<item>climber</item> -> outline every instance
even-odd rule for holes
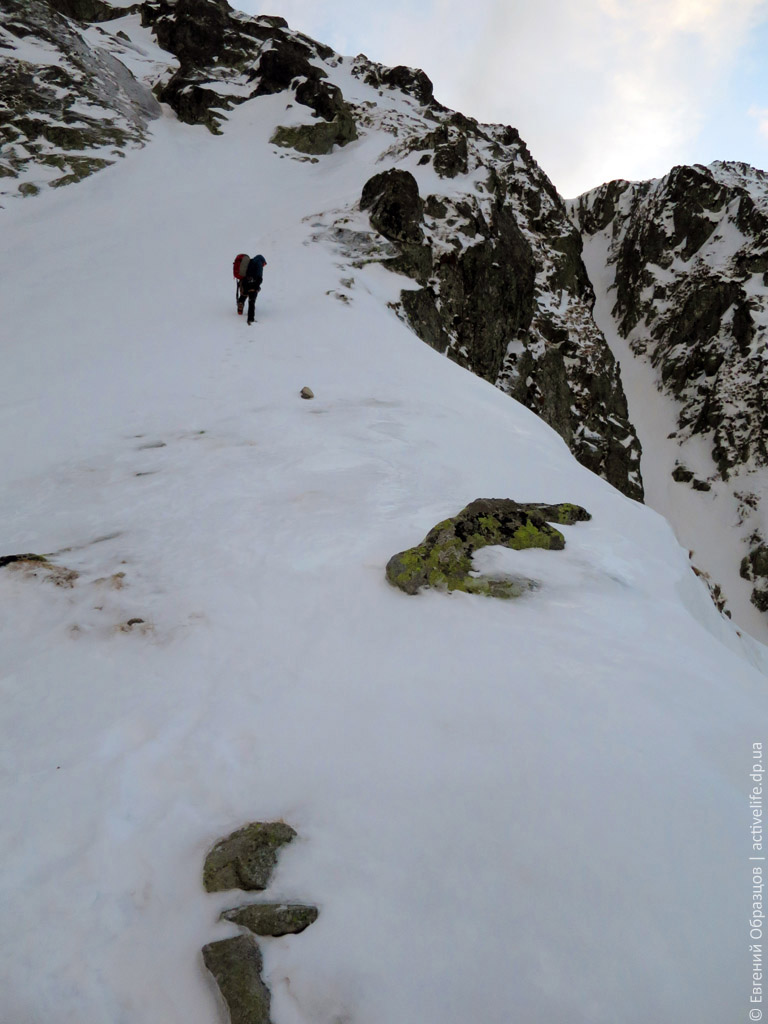
[[[257,255],[248,262],[244,277],[238,280],[237,301],[238,314],[242,314],[246,298],[248,302],[247,321],[249,325],[253,323],[255,301],[261,287],[263,276],[263,268],[267,262],[262,255]]]

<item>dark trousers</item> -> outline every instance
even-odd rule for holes
[[[256,298],[260,289],[260,283],[246,279],[238,282],[237,299],[238,307],[244,304],[247,298],[248,304],[247,319],[250,324],[254,319],[255,312],[254,310]]]

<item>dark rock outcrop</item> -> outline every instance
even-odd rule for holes
[[[415,98],[420,104],[425,105],[433,103],[434,99],[432,82],[423,70],[400,65],[392,68],[388,68],[370,61],[361,54],[356,60],[357,72],[367,83],[378,89],[387,88],[407,93]]]
[[[123,8],[116,9],[106,0],[48,0],[49,6],[59,13],[69,18],[85,23],[96,23],[108,21],[123,16],[128,13],[132,13],[139,7],[139,3]]]
[[[249,824],[218,841],[206,856],[202,881],[207,892],[215,892],[238,888],[248,891],[265,889],[269,883],[281,847],[295,838],[295,830],[283,822],[258,822]]]
[[[535,582],[524,577],[471,575],[473,553],[484,546],[499,545],[518,550],[536,547],[561,551],[565,545],[564,535],[551,524],[568,525],[591,519],[590,514],[582,507],[568,503],[554,505],[519,503],[509,499],[477,499],[464,508],[459,514],[436,525],[419,545],[392,556],[385,569],[388,582],[412,596],[425,587],[448,591],[458,590],[487,596],[505,598],[516,597],[536,586]]]
[[[742,560],[740,568],[740,575],[745,579],[754,584],[751,595],[751,602],[762,612],[768,612],[768,546],[763,539],[760,533],[755,533],[750,537],[751,545],[749,553]]]
[[[277,128],[272,142],[308,154],[327,154],[336,145],[344,146],[358,137],[354,114],[338,87],[326,81],[327,73],[311,61],[335,57],[331,49],[299,33],[291,32],[283,19],[267,16],[245,19],[236,15],[225,0],[158,0],[141,5],[143,23],[152,27],[160,45],[179,60],[180,66],[167,83],[158,83],[158,96],[172,106],[182,121],[204,124],[216,134],[227,110],[240,103],[259,96],[292,90],[297,102],[309,107],[321,121],[317,124]]]
[[[361,208],[369,211],[371,222],[375,229],[391,241],[410,243],[420,243],[424,237],[421,225],[423,214],[423,203],[420,197],[417,183],[413,175],[406,171],[394,168],[373,176],[364,186],[361,199]]]

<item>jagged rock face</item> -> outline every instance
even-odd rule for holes
[[[401,292],[402,314],[423,340],[527,405],[558,431],[580,461],[632,497],[642,499],[639,443],[627,416],[627,406],[616,363],[591,315],[595,298],[581,256],[581,240],[568,219],[564,204],[512,128],[483,125],[434,105],[429,108],[429,120],[403,125],[391,154],[405,162],[418,155],[417,165],[431,164],[439,176],[453,180],[446,194],[420,195],[413,174],[398,168],[373,176],[362,189],[361,208],[369,211],[371,225],[395,247],[396,255],[384,253],[391,266],[416,280],[422,288]],[[360,57],[354,69],[364,80],[381,80]],[[456,183],[462,176],[468,178],[464,191],[457,196]]]
[[[38,172],[48,159],[71,170],[55,184],[71,181],[145,138],[148,119],[159,111],[154,97],[170,105],[180,119],[219,132],[230,108],[261,96],[286,93],[287,106],[312,112],[276,129],[271,142],[305,159],[319,159],[371,132],[391,141],[368,171],[361,165],[362,205],[370,216],[356,233],[345,226],[360,209],[353,205],[340,212],[333,239],[346,235],[351,260],[380,259],[419,285],[402,293],[398,312],[423,340],[527,405],[561,434],[579,460],[632,497],[642,498],[637,437],[627,419],[626,405],[613,358],[591,316],[594,297],[581,258],[581,242],[558,195],[512,127],[486,126],[445,108],[434,99],[432,83],[421,69],[386,68],[360,56],[350,62],[274,17],[249,17],[233,10],[224,0],[143,0],[127,8],[112,8],[107,0],[10,0],[2,18],[7,40],[32,32],[75,54],[103,94],[101,102],[121,115],[92,124],[94,139],[79,136],[77,157],[28,146],[39,128],[28,120],[41,79],[52,74],[59,87],[41,117],[51,146],[56,133],[87,130],[81,120],[69,124],[66,103],[81,106],[88,93],[75,66],[61,78],[61,68],[28,69],[20,52],[10,60],[10,92],[17,96],[18,117],[0,124],[20,144],[0,168],[0,174],[17,175],[20,163],[37,170],[21,187],[33,190],[47,179]],[[421,193],[417,179],[419,168],[447,186]],[[145,35],[120,33],[125,16],[141,22]],[[113,69],[107,90],[97,72],[104,64]],[[349,72],[362,84],[357,92],[349,87]]]
[[[763,173],[737,165],[714,164],[710,167],[678,167],[658,181],[635,184],[611,183],[580,198],[574,205],[574,217],[586,234],[611,227],[610,260],[615,268],[616,303],[614,313],[622,335],[631,339],[633,349],[659,368],[664,385],[679,400],[681,436],[710,435],[713,455],[723,478],[752,459],[760,466],[768,464],[766,429],[768,421],[762,405],[765,379],[762,324],[767,320],[768,300],[764,290],[768,258],[768,180]]]
[[[642,183],[613,182],[572,201],[572,218],[586,236],[604,232],[615,288],[614,317],[621,335],[629,340],[633,352],[657,368],[662,386],[679,404],[677,440],[682,446],[696,436],[705,439],[721,479],[727,482],[768,466],[768,416],[764,398],[768,382],[765,343],[768,315],[768,175],[744,164],[717,162],[709,166],[676,167],[664,178]],[[759,553],[763,540],[760,528],[749,536],[750,554],[746,557],[742,576],[751,580],[761,577]],[[672,478],[703,490],[707,484],[676,468]],[[756,589],[752,601],[759,607],[767,601]],[[746,514],[756,521],[756,508]]]
[[[140,82],[114,56],[59,11],[82,11],[100,21],[108,15],[108,5],[91,0],[56,0],[55,4],[40,0],[5,0],[0,11],[0,58],[3,67],[0,77],[0,195],[10,193],[35,194],[43,185],[62,186],[78,180],[114,162],[126,149],[144,143],[149,122],[160,114],[160,108],[150,89]]]

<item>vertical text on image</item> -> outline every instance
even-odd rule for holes
[[[763,851],[763,777],[764,771],[762,743],[756,742],[752,744],[751,771],[749,776],[752,783],[749,794],[751,854],[751,890],[750,943],[752,983],[748,1020],[753,1021],[762,1021],[763,1013],[761,1006],[763,1000],[763,947],[762,942],[764,927],[763,888],[764,884],[762,863],[765,859]]]

